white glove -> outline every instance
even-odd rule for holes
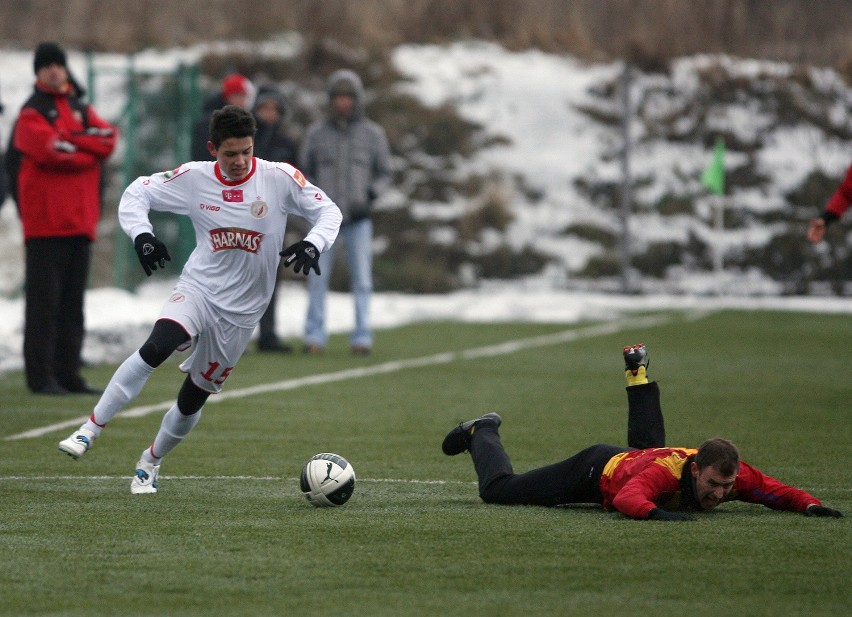
[[[63,140],[56,140],[53,145],[54,149],[60,151],[68,153],[73,153],[77,151],[76,146],[70,142]]]

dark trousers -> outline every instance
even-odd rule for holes
[[[276,282],[270,302],[260,320],[259,325],[259,339],[258,343],[262,346],[266,345],[271,346],[278,342],[278,338],[275,330],[277,297],[277,291],[278,283]]]
[[[591,446],[560,462],[515,475],[510,459],[503,448],[497,428],[487,422],[477,428],[471,439],[470,452],[479,480],[480,497],[487,503],[514,505],[529,505],[552,506],[574,503],[602,503],[599,482],[604,467],[612,456],[629,450],[665,446],[665,433],[658,384],[654,382],[644,385],[628,387],[628,447],[600,444]]]
[[[26,269],[25,284],[24,358],[27,386],[34,391],[40,390],[53,382],[70,389],[78,388],[83,382],[80,375],[81,355],[84,333],[84,315],[83,304],[90,264],[91,242],[85,235],[72,237],[31,239],[26,241],[25,260]]]

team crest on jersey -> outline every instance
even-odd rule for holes
[[[251,205],[251,213],[254,218],[261,219],[265,217],[268,213],[269,209],[267,204],[263,201],[254,201]]]
[[[224,250],[241,250],[255,254],[259,251],[264,234],[251,230],[241,228],[231,227],[214,229],[210,231],[211,245],[214,253]]]
[[[185,301],[186,299],[185,295],[179,292],[174,292],[169,299],[169,302],[174,303],[181,303]]]

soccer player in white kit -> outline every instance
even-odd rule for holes
[[[209,394],[218,393],[244,351],[272,295],[279,259],[307,275],[311,269],[319,273],[318,254],[331,246],[337,236],[342,217],[337,205],[290,164],[270,162],[252,157],[256,122],[250,113],[236,106],[226,106],[212,115],[208,148],[217,161],[185,163],[175,170],[138,178],[123,193],[119,207],[119,222],[133,242],[147,275],[171,259],[166,246],[154,236],[148,214],[150,210],[178,213],[190,217],[196,234],[196,245],[146,342],[119,366],[86,423],[59,444],[59,450],[77,459],[84,455],[118,411],[138,396],[152,372],[176,350],[193,350],[179,368],[187,374],[174,405],[165,413],[159,430],[150,446],[143,451],[131,483],[131,494],[156,494],[161,459],[186,437],[200,419],[202,408]],[[291,212],[304,218],[313,226],[303,240],[282,251],[287,217]]]

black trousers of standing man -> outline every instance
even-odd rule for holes
[[[85,384],[80,374],[82,349],[84,334],[84,296],[90,267],[91,241],[85,236],[34,238],[26,241],[24,357],[27,386],[34,392],[63,388],[72,391],[79,391]]]
[[[600,444],[591,446],[560,462],[515,475],[511,462],[502,445],[497,427],[490,423],[481,423],[473,433],[469,450],[478,476],[480,497],[487,503],[510,505],[529,505],[552,506],[574,503],[603,503],[599,482],[604,466],[614,455],[631,450],[665,446],[665,432],[658,384],[653,382],[647,384],[627,387],[628,403],[628,447]]]

